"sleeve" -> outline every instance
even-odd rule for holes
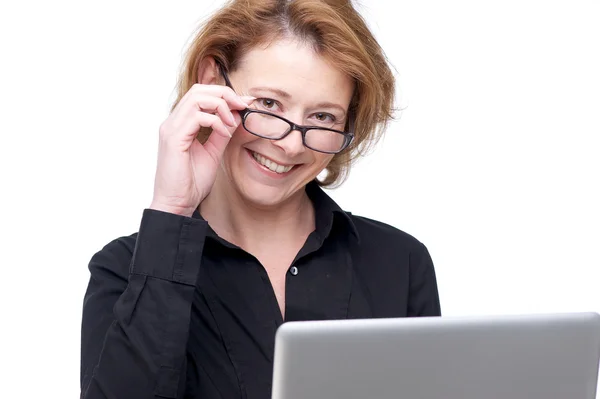
[[[437,284],[436,276],[432,259],[426,247],[421,243],[417,250],[411,252],[410,259],[410,278],[408,308],[408,317],[433,316],[441,316],[441,308]]]
[[[143,214],[139,232],[132,253],[122,239],[115,240],[93,256],[89,264],[91,276],[84,300],[83,308],[81,346],[81,397],[89,399],[104,398],[183,398],[186,382],[186,350],[189,331],[191,307],[208,224],[203,220],[146,209]]]

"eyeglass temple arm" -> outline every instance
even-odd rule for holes
[[[222,76],[223,76],[224,79],[227,86],[234,90],[230,80],[229,79],[227,72],[225,70],[224,66],[218,61],[216,61],[217,66],[218,66]]]

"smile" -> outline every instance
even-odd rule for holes
[[[254,159],[261,165],[273,172],[280,174],[286,173],[290,171],[295,165],[281,165],[253,151],[250,151]]]

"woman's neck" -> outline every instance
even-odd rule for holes
[[[251,253],[260,253],[269,249],[273,245],[284,245],[288,244],[296,246],[298,241],[304,242],[306,238],[315,228],[315,214],[313,206],[305,191],[301,191],[283,203],[273,206],[266,207],[250,203],[242,198],[241,194],[226,179],[217,179],[210,193],[200,205],[199,210],[202,216],[219,236]]]

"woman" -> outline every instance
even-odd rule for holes
[[[342,211],[319,187],[341,182],[346,175],[353,157],[377,138],[390,117],[395,83],[382,51],[349,1],[277,0],[232,1],[201,28],[189,50],[179,84],[179,96],[171,113],[159,129],[160,142],[153,200],[142,216],[139,233],[113,241],[92,257],[89,267],[92,273],[83,308],[81,383],[83,398],[266,398],[270,396],[275,331],[286,320],[428,316],[441,314],[434,270],[427,248],[412,237],[387,225]],[[325,170],[327,174],[320,182],[317,177]]]

